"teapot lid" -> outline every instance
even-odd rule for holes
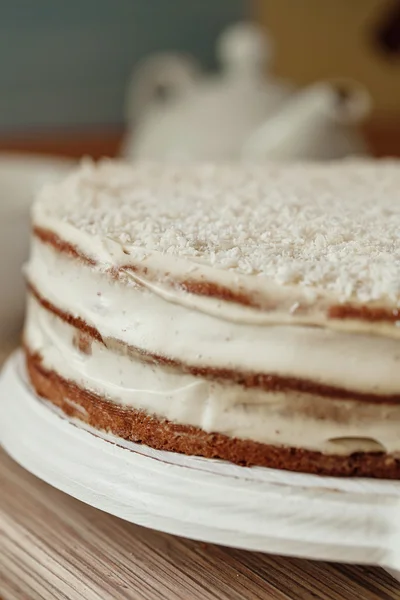
[[[216,49],[218,58],[225,72],[259,73],[263,74],[266,64],[271,61],[273,50],[271,41],[265,30],[254,23],[250,22],[239,22],[228,27],[220,36],[218,40]]]

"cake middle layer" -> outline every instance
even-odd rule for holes
[[[154,417],[241,439],[270,445],[295,447],[334,455],[349,455],[355,452],[400,452],[400,438],[398,434],[400,374],[398,368],[398,341],[393,338],[328,330],[320,327],[256,325],[219,318],[164,299],[151,290],[111,276],[35,238],[33,244],[28,276],[31,287],[25,333],[27,351],[47,373],[56,374],[82,391],[96,394],[100,399],[128,410],[138,410]]]

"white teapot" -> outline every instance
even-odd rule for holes
[[[314,84],[297,93],[277,112],[249,136],[242,148],[241,157],[246,160],[272,159],[277,160],[329,160],[338,159],[348,156],[362,156],[369,152],[363,137],[356,126],[370,111],[370,96],[363,87],[356,83],[348,81],[334,82],[325,81]]]
[[[268,38],[258,26],[248,23],[239,23],[226,30],[219,39],[217,51],[222,67],[221,76],[205,77],[194,60],[183,55],[163,54],[150,57],[135,73],[128,91],[126,110],[129,131],[123,145],[122,154],[128,158],[139,159],[220,160],[239,157],[242,148],[247,139],[290,94],[292,90],[289,85],[265,76],[267,62],[271,57],[271,48]]]
[[[258,26],[247,23],[238,23],[223,33],[218,44],[218,55],[223,68],[220,76],[204,77],[197,63],[189,57],[172,54],[163,54],[149,58],[136,73],[128,93],[126,114],[130,127],[122,149],[123,157],[130,159],[171,160],[256,160],[327,159],[366,153],[365,142],[353,126],[369,111],[369,96],[362,87],[355,84],[322,82],[295,93],[288,84],[264,76],[266,65],[272,54],[269,40]]]

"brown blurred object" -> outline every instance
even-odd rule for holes
[[[392,0],[392,4],[384,14],[381,22],[377,30],[376,40],[377,48],[380,52],[382,52],[389,58],[396,60],[400,60],[400,0]]]
[[[381,119],[378,117],[372,118],[364,127],[366,138],[372,153],[377,157],[391,156],[400,157],[400,116],[389,119]]]
[[[123,127],[119,128],[90,130],[49,131],[45,133],[36,132],[35,134],[26,135],[18,134],[0,135],[0,151],[13,152],[38,153],[46,155],[64,156],[74,158],[79,158],[83,156],[90,156],[96,159],[106,156],[114,157],[118,154],[122,140],[123,134]]]

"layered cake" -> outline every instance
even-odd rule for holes
[[[32,247],[27,272],[29,294],[24,339],[28,376],[37,394],[74,418],[100,430],[153,448],[252,465],[323,474],[400,478],[400,165],[394,161],[368,161],[300,165],[221,165],[165,166],[150,164],[125,165],[103,160],[100,164],[85,163],[63,182],[43,188],[34,206]]]

